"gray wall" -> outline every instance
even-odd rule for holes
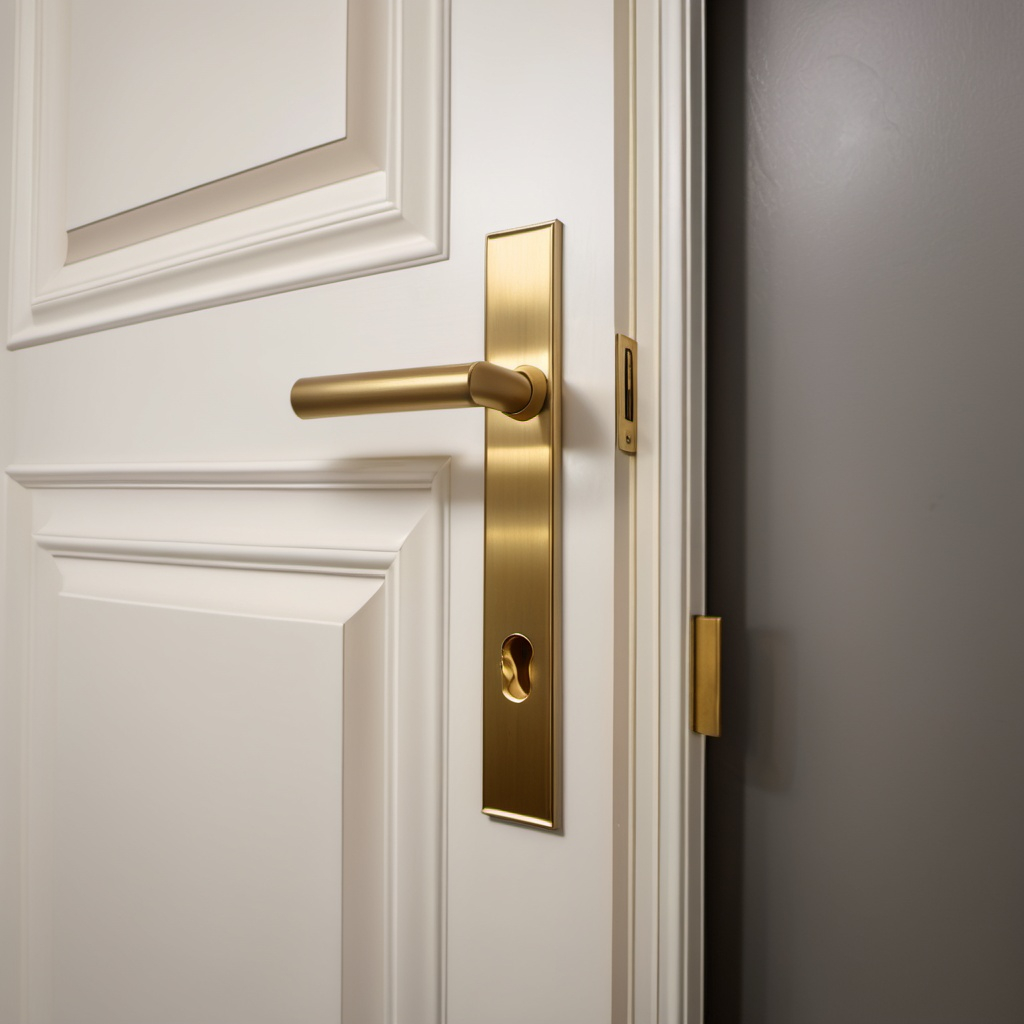
[[[710,248],[710,609],[725,615],[725,738],[709,743],[708,1021],[714,1024],[1018,1024],[1024,1021],[1024,2],[1008,0],[709,0]]]

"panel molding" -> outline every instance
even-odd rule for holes
[[[144,541],[87,537],[74,537],[36,533],[34,538],[39,547],[56,557],[162,564],[173,564],[221,568],[285,572],[308,572],[336,575],[383,576],[395,561],[398,552],[382,550],[338,549]]]
[[[22,881],[27,897],[23,936],[28,984],[38,1013],[55,996],[50,971],[50,864],[47,831],[35,833],[53,781],[47,707],[54,691],[61,602],[76,600],[161,609],[342,626],[358,683],[362,664],[379,665],[381,743],[361,746],[387,793],[386,806],[374,809],[349,782],[345,789],[349,835],[344,857],[353,906],[379,920],[380,941],[367,950],[348,933],[344,971],[381,973],[381,981],[346,987],[357,1016],[396,1022],[410,1017],[440,1024],[444,1011],[447,850],[447,711],[448,458],[245,464],[21,465],[7,471],[28,506],[25,523],[11,536],[13,557],[26,560],[26,629],[11,642],[20,652],[22,698],[31,710],[23,725],[28,863]],[[359,880],[363,863],[380,863],[384,908],[378,911]],[[368,634],[356,621],[367,615],[380,624]],[[246,522],[242,542],[234,542],[241,511]]]
[[[201,308],[443,259],[448,247],[448,0],[385,0],[388,24],[385,144],[380,166],[350,178],[68,263],[64,191],[66,100],[62,93],[68,42],[66,0],[21,0],[18,6],[12,288],[9,348],[21,348]]]
[[[410,458],[319,461],[208,463],[14,464],[5,471],[11,479],[29,489],[76,488],[104,489],[159,488],[182,489],[405,489],[430,489],[451,461],[447,458]]]

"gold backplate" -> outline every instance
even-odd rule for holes
[[[693,637],[692,729],[702,735],[718,737],[721,732],[721,617],[695,616],[693,620]]]
[[[524,422],[489,409],[486,415],[483,702],[483,812],[488,815],[549,829],[560,828],[560,514],[559,485],[561,452],[560,401],[562,224],[554,222],[488,235],[486,246],[486,360],[512,369],[527,363],[542,370],[548,379],[548,397],[538,416]],[[527,666],[522,652],[532,646],[532,659]]]

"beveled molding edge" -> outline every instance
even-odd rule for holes
[[[14,197],[9,348],[18,349],[209,307],[446,259],[449,241],[449,0],[389,1],[391,27],[389,49],[397,64],[389,70],[388,155],[380,169],[71,263],[65,263],[66,236],[61,223],[62,154],[58,136],[66,112],[55,98],[54,74],[45,74],[42,39],[47,32],[62,35],[49,0],[20,0],[17,12]]]
[[[68,536],[36,532],[33,537],[39,547],[56,557],[83,559],[270,571],[299,572],[333,575],[384,577],[400,552],[389,550],[316,548],[195,542],[178,542]]]
[[[206,489],[211,490],[336,489],[341,490],[430,489],[451,461],[447,456],[410,458],[324,461],[207,463],[17,464],[9,466],[5,472],[10,479],[28,489]]]

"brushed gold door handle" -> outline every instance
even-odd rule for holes
[[[486,246],[485,361],[455,365],[299,379],[290,392],[293,410],[302,418],[474,406],[486,407],[486,453],[484,478],[483,713],[482,811],[490,816],[549,829],[561,827],[560,629],[561,301],[562,224],[553,222],[488,235]]]
[[[471,363],[364,373],[303,378],[295,382],[291,391],[291,406],[298,417],[307,419],[364,414],[481,406],[497,410],[517,420],[530,420],[540,412],[548,393],[547,379],[543,371],[533,365],[522,365],[513,369],[483,360]]]

